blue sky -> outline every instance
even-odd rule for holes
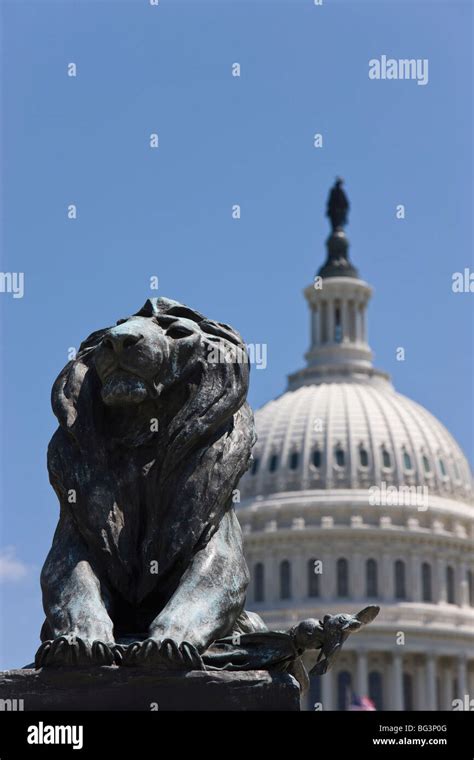
[[[0,668],[22,666],[34,657],[42,618],[39,575],[58,517],[58,506],[46,474],[46,446],[56,426],[49,402],[51,384],[68,359],[67,352],[91,332],[137,310],[150,295],[167,295],[239,328],[247,342],[268,344],[268,369],[252,371],[250,401],[255,408],[284,390],[286,374],[302,366],[309,339],[307,309],[301,293],[324,258],[328,225],[323,213],[328,190],[337,174],[342,174],[352,206],[348,229],[352,259],[375,290],[369,313],[369,335],[377,365],[391,373],[397,389],[426,406],[450,429],[472,461],[472,294],[451,292],[452,273],[472,266],[472,5],[468,2],[344,2],[325,0],[320,8],[312,0],[162,1],[154,8],[148,0],[2,1],[2,272],[25,272],[24,298],[0,292],[2,314],[1,391],[3,418],[2,505],[0,572]],[[429,82],[369,80],[368,60],[382,56],[429,60]],[[395,219],[396,204],[406,205],[406,219]],[[77,220],[67,219],[67,205],[77,204]],[[159,134],[159,149],[149,148],[150,133]],[[241,204],[241,219],[231,219],[232,204]],[[396,362],[396,347],[405,347],[406,362]],[[323,148],[313,148],[314,133],[323,134]],[[152,276],[160,278],[158,294],[148,287]],[[231,77],[234,62],[241,63],[241,78]],[[77,77],[67,77],[67,64],[77,65]]]

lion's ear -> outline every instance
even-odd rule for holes
[[[161,310],[159,309],[158,302],[164,299],[152,298],[148,298],[142,308],[132,316],[147,317],[154,317],[158,315]]]
[[[172,317],[189,319],[199,324],[205,319],[204,315],[197,311],[177,301],[163,297],[158,298],[151,298],[147,300],[141,309],[132,316],[149,317],[168,316]]]

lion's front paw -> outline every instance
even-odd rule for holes
[[[169,638],[162,641],[150,638],[142,642],[135,642],[127,647],[121,665],[132,667],[143,666],[182,670],[204,670],[204,665],[201,657],[195,646],[188,642],[184,641],[179,644]]]
[[[101,641],[96,640],[92,642],[73,636],[61,636],[55,639],[43,642],[35,656],[35,669],[47,667],[85,667],[118,664],[121,658],[120,647],[113,645],[109,645]]]

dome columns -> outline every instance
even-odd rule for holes
[[[334,367],[347,370],[372,367],[372,353],[367,342],[366,309],[372,292],[370,286],[362,280],[345,277],[324,278],[319,286],[311,285],[304,291],[310,309],[311,337],[311,345],[306,355],[308,367]]]
[[[396,711],[418,710],[449,711],[456,709],[467,709],[473,692],[471,682],[474,677],[474,671],[468,667],[474,663],[462,653],[446,655],[437,648],[425,651],[417,646],[415,650],[405,651],[404,646],[394,649],[385,648],[379,640],[376,644],[370,637],[360,649],[345,649],[335,666],[320,679],[320,699],[324,710],[347,709],[347,682],[352,693],[375,699],[373,677],[375,673],[379,676],[378,696],[383,710]],[[314,698],[308,698],[308,709],[314,710]],[[341,689],[341,678],[345,680]],[[454,700],[460,700],[461,705]]]
[[[437,589],[437,597],[438,603],[445,604],[447,601],[447,590],[445,581],[446,567],[446,562],[444,558],[438,557],[436,561]]]
[[[328,670],[321,679],[322,699],[322,703],[323,709],[327,711],[335,709],[334,700],[334,675],[332,670]]]
[[[426,667],[426,709],[432,711],[436,710],[436,696],[437,692],[436,675],[436,658],[434,653],[431,652],[427,654]]]
[[[459,591],[459,603],[461,607],[469,607],[469,588],[467,578],[467,567],[466,563],[462,562],[456,565],[456,575],[457,573],[456,586]]]
[[[365,696],[369,694],[368,677],[368,653],[364,650],[360,650],[356,652],[356,687],[358,695]]]
[[[391,709],[394,710],[399,711],[403,710],[403,666],[402,653],[395,650],[392,656],[391,679],[392,704]]]

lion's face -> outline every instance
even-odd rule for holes
[[[76,358],[67,364],[55,381],[52,394],[53,409],[61,425],[87,450],[92,441],[108,437],[109,441],[139,448],[143,443],[168,440],[163,456],[173,459],[175,466],[185,458],[187,452],[229,421],[244,408],[249,378],[248,356],[241,336],[228,325],[214,321],[173,299],[149,299],[138,312],[126,319],[119,320],[116,325],[95,331],[82,342]],[[150,428],[150,418],[160,419],[159,434]],[[249,449],[254,428],[250,424]],[[249,414],[245,409],[238,419]]]
[[[188,319],[173,319],[162,318],[160,325],[157,320],[139,316],[133,316],[105,332],[100,343],[95,350],[94,360],[96,369],[102,384],[102,399],[107,406],[122,406],[139,404],[147,399],[157,398],[162,390],[174,382],[180,381],[185,373],[189,372],[191,359],[202,355],[202,342],[200,332],[196,323]]]

